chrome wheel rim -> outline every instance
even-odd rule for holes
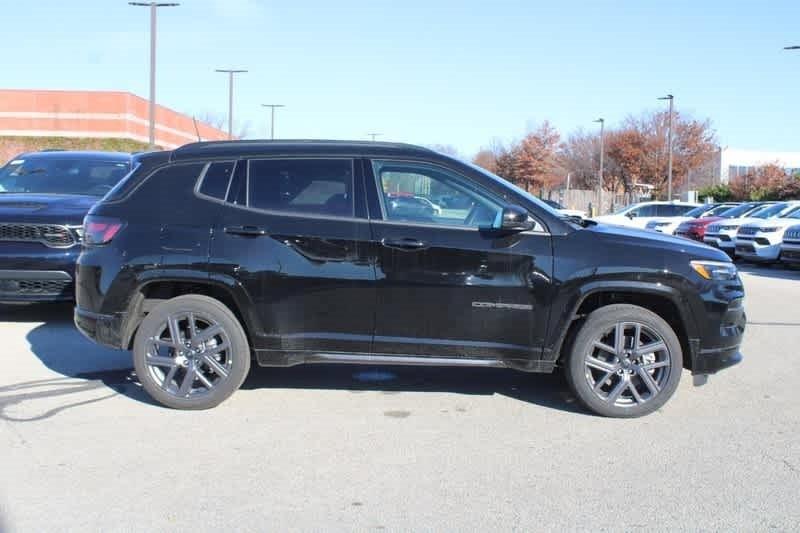
[[[667,346],[663,339],[656,331],[644,324],[636,322],[620,322],[603,332],[592,344],[585,356],[585,377],[594,394],[600,399],[608,404],[620,407],[632,407],[650,402],[660,394],[669,379],[671,370],[671,357]]]
[[[205,315],[192,312],[172,313],[160,326],[157,334],[148,340],[145,362],[149,375],[163,391],[179,398],[193,398],[207,395],[228,378],[232,369],[231,343],[227,333],[215,319]]]

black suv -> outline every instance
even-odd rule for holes
[[[69,151],[45,151],[20,154],[0,169],[0,302],[18,302],[72,300],[75,263],[80,251],[81,230],[84,217],[93,205],[130,171],[135,156],[125,153]]]
[[[202,409],[221,403],[243,383],[253,358],[260,366],[288,366],[306,363],[347,363],[505,367],[530,372],[550,372],[562,367],[575,394],[591,411],[608,416],[631,417],[648,413],[662,406],[675,391],[684,367],[701,382],[711,373],[737,363],[745,323],[742,284],[730,259],[719,250],[670,236],[565,218],[536,198],[484,170],[427,149],[403,144],[321,141],[234,141],[189,144],[171,152],[142,155],[139,167],[91,210],[85,221],[85,243],[78,261],[76,324],[89,338],[116,348],[132,349],[135,368],[142,385],[159,402],[175,408]],[[469,199],[448,204],[436,212],[395,208],[397,196]]]

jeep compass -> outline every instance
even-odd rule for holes
[[[685,368],[701,383],[708,375],[737,363],[745,324],[743,287],[735,267],[723,252],[687,239],[567,217],[517,187],[477,167],[424,148],[401,144],[330,141],[232,141],[189,144],[173,151],[142,155],[139,167],[91,209],[84,222],[84,247],[78,260],[76,324],[85,335],[105,345],[132,351],[137,377],[153,399],[173,408],[200,409],[216,406],[241,386],[253,361],[260,366],[288,366],[306,363],[338,363],[502,367],[528,372],[563,371],[577,398],[591,411],[606,416],[635,417],[657,410],[673,395]],[[452,199],[434,211],[397,198]]]

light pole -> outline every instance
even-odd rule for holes
[[[665,96],[657,99],[662,100],[669,100],[668,134],[668,191],[667,200],[672,201],[672,176],[673,154],[672,130],[673,118],[673,111],[674,97],[671,93]]]
[[[370,136],[372,141],[375,142],[377,138],[375,137],[383,135],[380,133],[369,133],[366,135]]]
[[[228,134],[229,140],[233,138],[233,82],[234,74],[240,73],[244,73],[248,72],[247,70],[227,69],[216,69],[215,72],[226,73],[229,75],[229,101],[228,124]]]
[[[150,83],[149,106],[149,149],[155,149],[155,91],[156,83],[155,79],[156,71],[156,42],[157,14],[157,8],[162,7],[172,7],[179,6],[179,3],[161,3],[160,2],[128,2],[130,5],[140,7],[150,7]]]
[[[599,118],[593,121],[600,124],[600,165],[599,169],[598,192],[598,214],[600,214],[602,206],[602,190],[604,182],[604,118]]]
[[[274,135],[275,129],[274,130],[275,121],[275,109],[285,107],[285,105],[277,104],[260,104],[264,107],[271,108],[271,118],[270,137],[273,141],[275,137]]]

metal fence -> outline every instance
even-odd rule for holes
[[[640,200],[637,195],[629,193],[620,194],[607,191],[602,191],[602,202],[598,210],[598,196],[597,192],[593,190],[575,189],[550,191],[550,195],[544,197],[557,201],[566,208],[580,210],[584,211],[588,214],[593,212],[593,214],[606,214],[615,211],[623,206],[636,202]]]

